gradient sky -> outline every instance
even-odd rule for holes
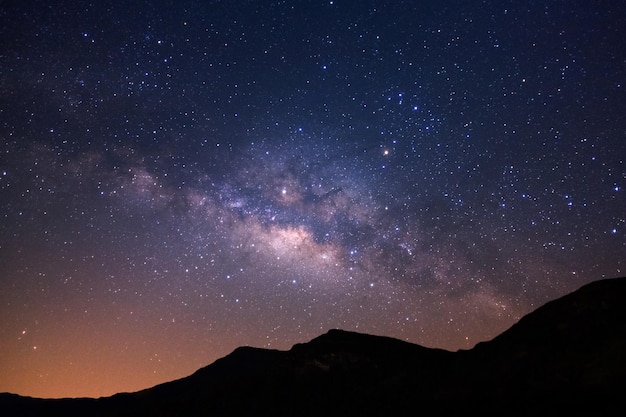
[[[30,1],[1,2],[0,56],[0,391],[45,397],[101,396],[145,388],[190,374],[241,345],[284,349],[334,328],[391,336],[426,346],[457,350],[494,337],[528,312],[593,280],[624,275],[626,256],[626,3],[618,1],[179,1]]]

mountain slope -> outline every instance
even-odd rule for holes
[[[570,408],[578,413],[595,415],[599,406],[603,410],[613,409],[615,416],[622,413],[610,405],[622,395],[626,373],[626,278],[620,278],[593,282],[568,295],[548,303],[527,315],[509,329],[489,342],[481,343],[467,353],[471,365],[466,368],[475,371],[477,366],[489,369],[488,373],[474,377],[477,385],[484,385],[498,402],[505,404],[524,399],[533,400],[519,405],[518,409],[534,408],[541,404],[545,407],[558,411],[563,408]]]
[[[9,395],[0,395],[0,413],[7,416],[19,408],[19,416],[39,415],[142,416],[234,416],[243,415],[266,416],[322,416],[453,415],[469,411],[486,415],[562,415],[620,415],[626,404],[622,394],[626,373],[626,290],[626,278],[595,282],[535,310],[499,336],[468,351],[451,352],[427,348],[390,338],[333,330],[306,343],[295,345],[289,352],[243,347],[188,377],[135,393],[94,400],[38,400]]]

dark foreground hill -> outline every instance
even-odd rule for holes
[[[0,393],[0,415],[39,416],[365,416],[494,415],[563,415],[624,416],[626,406],[626,277],[594,282],[529,314],[504,333],[467,351],[451,352],[427,348],[390,338],[333,330],[307,343],[295,345],[289,352],[243,347],[186,378],[157,386],[143,391],[98,399],[41,400]]]

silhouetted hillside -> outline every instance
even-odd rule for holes
[[[626,385],[626,278],[596,281],[559,299],[550,302],[524,317],[509,329],[489,342],[480,343],[469,352],[470,363],[489,369],[488,373],[477,379],[478,384],[486,389],[500,402],[504,404],[527,399],[517,408],[534,410],[540,403],[559,414],[564,407],[582,415],[603,415],[598,410],[612,411],[613,415],[623,415],[623,408],[617,409],[617,399],[623,397],[623,389]],[[620,400],[622,406],[626,403]]]
[[[622,415],[626,402],[623,396],[626,372],[626,277],[595,282],[543,306],[526,316],[504,333],[467,351],[451,352],[427,348],[390,338],[333,330],[306,343],[295,345],[289,352],[243,347],[188,377],[135,393],[94,400],[39,400],[5,394],[0,395],[0,415],[41,416],[324,416],[452,415],[474,413],[481,415]]]

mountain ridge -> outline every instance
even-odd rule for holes
[[[238,415],[275,416],[415,415],[419,411],[449,415],[471,410],[486,415],[568,414],[577,415],[620,415],[626,403],[620,390],[626,374],[626,328],[626,277],[593,282],[534,310],[498,336],[471,349],[454,352],[429,348],[392,338],[333,329],[305,343],[300,343],[285,351],[241,346],[228,355],[186,377],[133,393],[123,393],[100,399],[72,399],[46,400],[0,393],[0,411],[9,416],[17,408],[21,417],[33,415],[152,416]]]

